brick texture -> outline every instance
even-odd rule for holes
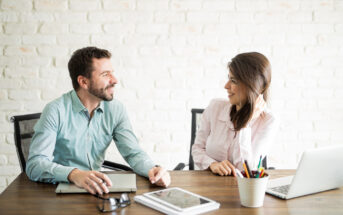
[[[278,135],[270,151],[269,164],[278,168],[295,168],[304,149],[342,143],[343,97],[343,3],[339,0],[258,0],[124,0],[1,0],[0,5],[0,188],[1,193],[20,171],[13,140],[13,126],[9,120],[12,115],[41,112],[44,105],[72,88],[67,67],[68,60],[73,51],[84,46],[95,45],[112,51],[114,68],[119,81],[115,96],[126,105],[136,134],[143,149],[147,151],[156,162],[171,170],[179,162],[187,162],[189,153],[191,108],[205,108],[213,97],[227,97],[223,87],[227,77],[226,63],[239,52],[258,51],[264,53],[271,61],[273,72],[270,106],[281,122]],[[107,152],[107,159],[119,162],[124,162],[113,145]]]

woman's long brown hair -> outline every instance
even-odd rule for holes
[[[270,85],[271,79],[271,68],[270,64],[268,60],[264,55],[257,52],[250,52],[246,53],[239,54],[232,59],[228,64],[228,68],[233,75],[237,80],[239,84],[243,85],[245,87],[247,95],[247,101],[238,112],[236,108],[236,104],[231,106],[230,115],[231,120],[234,126],[234,130],[238,131],[247,125],[250,119],[252,118],[256,100],[259,95],[262,94],[265,101],[267,102],[268,98],[268,89]]]

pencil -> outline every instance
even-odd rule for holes
[[[247,178],[250,178],[250,175],[249,174],[245,163],[243,163],[243,166],[246,173]]]

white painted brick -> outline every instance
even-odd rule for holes
[[[271,11],[267,12],[259,12],[255,13],[254,17],[254,21],[257,23],[287,23],[287,13],[283,12],[278,12]]]
[[[0,22],[4,23],[11,22],[17,22],[19,19],[18,15],[14,12],[10,11],[9,12],[5,11],[2,11],[0,14]]]
[[[16,178],[18,174],[19,176],[20,171],[19,173],[14,175],[15,176],[11,176],[7,177],[7,185],[10,185]]]
[[[1,131],[2,132],[6,133],[13,132],[13,130],[14,130],[12,126],[11,125],[10,127],[8,122],[4,123],[0,123],[0,127]]]
[[[11,56],[12,57],[1,56],[0,59],[0,65],[5,66],[5,65],[8,66],[15,66],[20,64],[21,62],[21,58],[19,56],[15,57]]]
[[[131,10],[135,9],[135,1],[133,0],[103,0],[103,6],[105,10],[117,10],[115,11],[122,10]]]
[[[20,13],[20,18],[21,22],[33,23],[42,22],[53,22],[54,20],[54,16],[53,14],[49,12],[31,11],[30,12],[26,12]]]
[[[69,0],[69,9],[73,10],[74,11],[88,11],[99,10],[101,7],[101,3],[100,1],[86,0]]]
[[[21,24],[13,23],[7,23],[9,24],[5,24],[5,26],[4,26],[6,34],[32,34],[36,33],[38,26],[37,24],[31,23],[19,23]]]
[[[14,175],[18,175],[21,171],[19,166],[10,166],[6,165],[8,166],[0,166],[0,172],[4,174],[3,175],[9,176]]]
[[[8,94],[9,99],[14,100],[27,101],[31,101],[38,100],[40,98],[39,91],[37,90],[9,90],[9,96]]]
[[[314,12],[314,22],[317,23],[341,23],[343,19],[343,13],[339,11],[316,11],[318,12]]]
[[[334,31],[333,25],[323,24],[303,24],[302,27],[302,31],[305,33],[310,33],[314,34],[319,33],[333,33]]]
[[[33,56],[37,55],[36,51],[34,46],[9,46],[5,48],[4,53],[7,56]]]
[[[184,12],[180,12],[162,11],[157,11],[155,14],[155,22],[158,23],[167,23],[171,24],[178,23],[185,23],[186,17],[185,19],[186,15]]]
[[[253,14],[250,12],[224,12],[220,13],[220,23],[252,23],[254,19],[253,18]]]
[[[339,33],[343,33],[343,24],[336,24],[335,27],[335,31]]]
[[[38,11],[62,11],[67,10],[68,6],[68,1],[66,0],[34,0],[34,8]]]
[[[8,96],[7,95],[7,90],[0,90],[0,100],[7,100]],[[2,118],[0,117],[0,121],[1,123]],[[0,116],[3,114],[0,113]]]
[[[193,34],[200,34],[202,30],[202,25],[200,24],[172,24],[171,27],[171,34],[180,34],[184,35]]]
[[[57,43],[60,45],[74,45],[76,44],[80,46],[80,47],[84,46],[88,46],[90,41],[88,37],[83,35],[67,34],[63,35],[58,35],[57,38]]]
[[[287,17],[290,23],[310,23],[314,20],[313,19],[312,11],[306,12],[303,11],[299,12],[291,12],[287,14]]]
[[[63,34],[68,33],[68,25],[66,24],[51,22],[53,23],[43,23],[39,30],[40,33],[45,34]]]
[[[8,155],[8,163],[14,165],[19,165],[19,160],[17,155]]]
[[[105,33],[114,34],[121,35],[119,34],[129,35],[133,34],[135,30],[135,25],[133,24],[106,24],[105,23],[104,28]]]
[[[127,12],[121,12],[122,22],[125,23],[151,23],[153,20],[153,13],[152,13],[148,11],[129,11]]]
[[[342,10],[343,8],[343,2],[338,0],[334,1],[334,8],[337,10]]]
[[[136,29],[137,33],[148,34],[167,34],[168,32],[168,24],[137,24],[137,28]]]
[[[6,35],[0,35],[0,45],[16,45],[20,44],[21,40],[20,36]]]
[[[236,1],[236,5],[235,7],[237,11],[264,11],[269,8],[268,3],[269,2],[262,0],[246,0],[242,1]]]
[[[20,77],[29,78],[34,78],[38,77],[38,67],[30,67],[10,66],[12,67],[7,67],[5,70],[5,77],[8,78],[22,78]]]
[[[124,44],[131,45],[139,46],[140,45],[150,45],[155,44],[156,40],[157,40],[157,36],[153,35],[139,34],[131,34],[123,38],[124,40]]]
[[[70,33],[77,34],[97,34],[102,33],[102,26],[98,24],[90,24],[86,23],[88,24],[71,24],[69,28],[70,28]]]
[[[27,11],[32,9],[32,3],[31,1],[23,0],[2,0],[1,3],[1,9],[5,10],[16,11]]]
[[[152,0],[146,0],[144,1],[137,1],[137,10],[157,11],[158,11],[168,10],[168,1]]]
[[[172,53],[169,47],[153,46],[144,46],[146,47],[142,47],[139,49],[139,53],[144,56],[171,56],[171,52]]]
[[[286,42],[287,44],[302,45],[312,45],[316,44],[317,40],[316,41],[316,36],[312,34],[306,33],[302,33],[304,34],[286,34]]]
[[[172,0],[170,3],[171,10],[184,11],[193,10],[197,10],[201,9],[201,3],[200,5],[199,1],[193,0],[189,0],[185,1],[181,0]]]
[[[0,81],[0,89],[16,89],[16,88],[21,86],[21,80],[15,79],[1,78]]]
[[[203,4],[202,8],[207,11],[231,11],[235,10],[235,1],[233,0],[207,0],[203,2]]]
[[[22,109],[22,104],[17,101],[2,101],[0,104],[0,110],[3,111],[18,111]],[[1,79],[0,82],[1,84]]]
[[[274,11],[291,11],[298,10],[300,5],[299,6],[299,1],[293,1],[280,0],[276,1],[269,1],[269,10]]]
[[[59,67],[65,67],[65,69],[69,61],[70,57],[71,56],[63,56],[59,57],[55,57],[54,66]]]
[[[47,103],[46,101],[28,101],[23,105],[23,109],[28,112],[34,113],[35,112],[41,112],[43,110]]]
[[[26,78],[23,82],[22,89],[53,89],[56,85],[56,79],[46,79],[30,78]],[[61,84],[63,83],[58,83]]]
[[[203,52],[204,54],[204,49],[201,47],[194,47],[184,46],[182,47],[176,47],[172,49],[176,56],[185,56],[183,55],[192,56],[202,56]]]
[[[85,12],[59,12],[54,14],[55,18],[55,20],[57,20],[61,23],[87,23],[87,13]]]
[[[235,34],[236,32],[236,26],[232,24],[206,24],[208,25],[204,25],[204,33],[207,34],[211,34],[218,35],[218,34],[222,35],[231,34]]]
[[[96,11],[95,11],[93,12],[89,12],[88,14],[88,18],[90,22],[99,23],[115,23],[120,22],[120,14],[115,12]]]
[[[6,187],[7,183],[6,185],[6,179],[1,177],[0,180],[0,187]]]
[[[48,66],[52,64],[52,59],[48,57],[37,56],[33,56],[25,57],[27,56],[23,57],[22,58],[22,66],[33,66],[31,65],[40,66]]]
[[[39,45],[43,44],[44,45],[55,44],[56,42],[56,37],[53,35],[37,35],[31,36],[25,35],[27,36],[23,36],[23,44],[34,45]]]
[[[300,9],[304,11],[308,10],[313,11],[323,10],[328,11],[333,10],[335,7],[333,1],[334,0],[315,0],[317,1],[309,0],[301,0],[303,1],[299,1],[300,5]],[[335,1],[338,2],[340,1]]]
[[[318,44],[323,45],[331,45],[335,46],[339,45],[343,45],[343,42],[342,38],[343,34],[322,34],[318,36]]]
[[[7,157],[4,155],[0,155],[0,166],[6,165],[8,162]],[[1,182],[0,180],[0,184],[1,186]]]
[[[156,43],[157,45],[174,46],[182,46],[186,44],[186,38],[183,36],[169,36],[163,35],[158,37]]]
[[[91,43],[92,45],[103,46],[107,46],[112,45],[110,46],[117,45],[118,45],[122,43],[122,38],[121,36],[113,35],[95,35],[91,36]],[[85,47],[87,43],[85,41]],[[70,42],[72,42],[71,40]]]
[[[213,12],[188,12],[186,16],[186,22],[191,23],[199,23],[203,24],[210,23],[218,23],[219,19],[219,13]]]
[[[38,53],[39,55],[48,57],[49,56],[67,56],[69,52],[68,48],[66,47],[60,46],[48,45],[44,46],[40,46],[36,49],[38,49]]]

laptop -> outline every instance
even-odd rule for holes
[[[109,187],[109,192],[134,192],[137,190],[136,183],[136,175],[134,174],[113,173],[105,173],[110,179],[112,182],[112,187]],[[71,183],[59,183],[55,191],[57,193],[87,193],[88,191],[82,188],[77,187],[75,184]]]
[[[295,175],[293,176],[283,177],[269,180],[266,192],[269,194],[276,196],[283,199],[288,199],[324,191],[337,188],[343,186],[343,145],[338,145],[329,147],[307,150],[303,154]]]

